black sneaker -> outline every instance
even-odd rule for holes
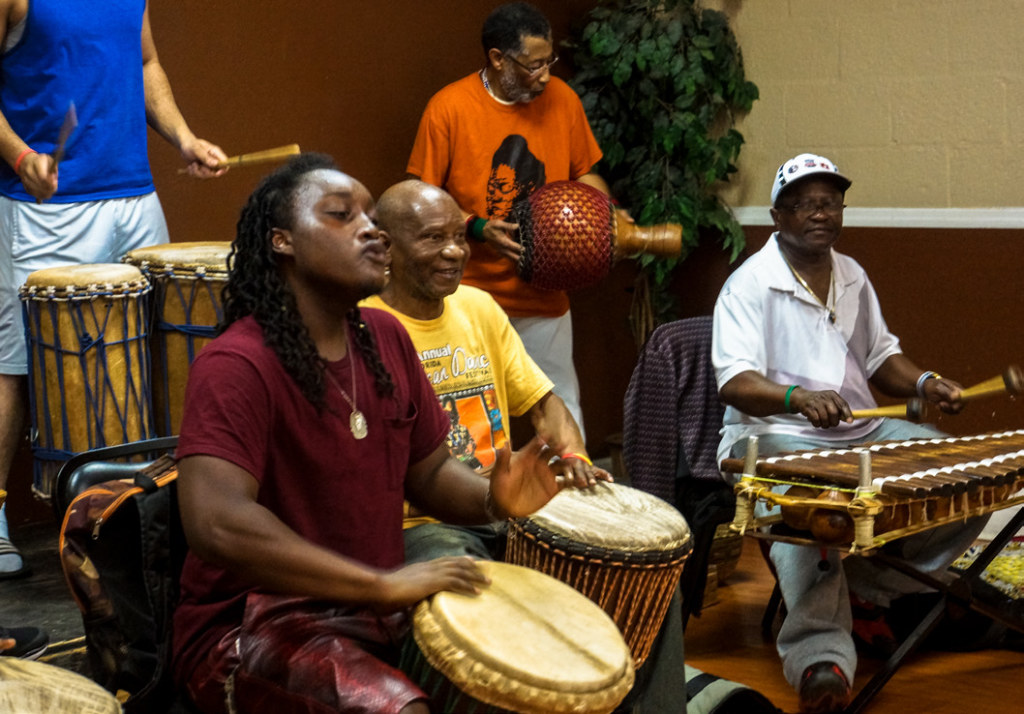
[[[843,711],[849,703],[851,698],[851,688],[844,674],[836,664],[831,662],[821,662],[807,668],[803,673],[799,690],[800,710],[806,714],[824,714]]]
[[[47,649],[49,641],[48,635],[39,628],[31,627],[8,628],[0,627],[0,640],[9,639],[15,642],[14,646],[0,652],[0,655],[22,659],[31,660],[38,659]]]

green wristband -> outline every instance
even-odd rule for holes
[[[790,402],[793,391],[800,385],[793,385],[788,388],[785,395],[784,406],[786,413],[793,413]]]
[[[483,235],[483,230],[487,223],[486,219],[478,217],[475,217],[472,224],[470,233],[471,237],[480,242],[485,242],[485,239]]]

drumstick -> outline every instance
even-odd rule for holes
[[[922,400],[918,398],[911,398],[904,404],[873,408],[869,409],[855,410],[851,412],[853,419],[863,419],[883,417],[887,417],[904,418],[914,422],[919,422],[924,412],[924,405]]]
[[[961,391],[960,396],[962,401],[966,401],[1004,392],[1014,395],[1021,393],[1024,388],[1024,377],[1019,366],[1011,365],[1006,368],[1004,373]]]
[[[286,157],[299,154],[301,150],[298,144],[292,144],[261,151],[238,155],[230,157],[216,166],[216,169],[277,161]],[[188,168],[178,169],[179,174],[188,173]]]

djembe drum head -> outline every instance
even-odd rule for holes
[[[604,609],[620,628],[638,666],[645,662],[666,612],[691,546],[691,534],[685,520],[675,508],[651,494],[619,484],[599,483],[591,489],[564,489],[531,517],[510,522],[507,561],[537,569],[574,587]]]
[[[602,610],[568,586],[532,569],[484,560],[478,564],[492,582],[475,597],[443,591],[418,604],[414,617],[414,636],[418,654],[434,671],[406,662],[406,670],[434,698],[435,711],[479,710],[480,701],[500,710],[538,714],[611,712],[630,690],[634,680],[634,663],[617,627]],[[440,674],[460,691],[446,699],[439,681]]]

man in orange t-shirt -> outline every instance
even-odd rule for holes
[[[496,8],[483,24],[482,41],[488,64],[483,69],[446,86],[431,99],[423,114],[407,169],[409,175],[443,188],[454,197],[467,220],[467,232],[473,250],[463,280],[492,294],[509,316],[530,355],[555,385],[554,392],[563,400],[583,431],[578,382],[572,358],[572,331],[568,295],[563,292],[537,289],[522,281],[514,270],[523,248],[515,238],[517,224],[508,222],[513,204],[547,182],[575,179],[609,193],[606,182],[590,170],[602,156],[577,95],[565,82],[549,74],[556,60],[549,21],[535,7],[518,1]]]

